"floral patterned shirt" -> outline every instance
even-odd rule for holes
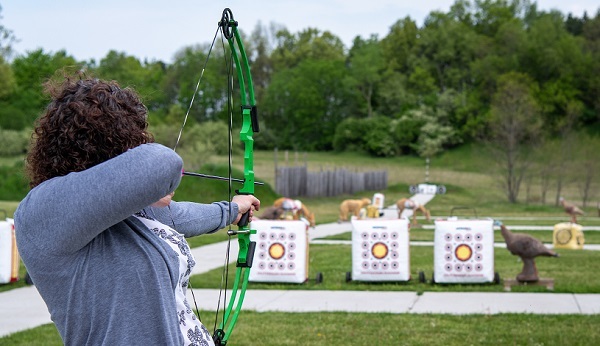
[[[179,284],[176,288],[174,293],[176,298],[177,308],[176,312],[180,328],[184,341],[184,345],[195,346],[214,346],[211,334],[194,313],[186,298],[186,294],[192,269],[195,264],[195,260],[191,252],[188,244],[183,235],[172,228],[156,220],[149,216],[143,211],[134,214],[134,216],[143,223],[156,235],[163,240],[177,253],[179,260]]]

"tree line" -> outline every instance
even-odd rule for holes
[[[386,36],[355,37],[350,48],[331,32],[311,28],[293,33],[280,24],[258,25],[249,33],[242,32],[251,67],[260,118],[261,135],[256,137],[256,146],[261,149],[326,150],[360,150],[378,156],[417,155],[429,157],[464,143],[483,141],[496,151],[503,168],[508,169],[504,182],[509,200],[515,200],[521,184],[525,181],[526,153],[533,155],[542,143],[574,143],[580,133],[594,141],[600,131],[600,11],[578,17],[556,11],[540,11],[535,2],[527,0],[456,0],[448,11],[432,11],[420,26],[408,15],[392,23]],[[228,122],[228,94],[227,67],[222,61],[229,55],[227,45],[219,43],[213,48],[207,43],[182,47],[171,62],[141,60],[124,52],[111,51],[99,61],[78,61],[66,51],[48,52],[40,49],[15,56],[10,47],[18,35],[0,23],[0,130],[17,132],[30,128],[47,101],[42,89],[44,80],[63,77],[66,72],[116,80],[123,86],[131,86],[141,94],[149,110],[150,122],[157,139],[164,143],[173,141],[187,111],[202,69],[207,62],[201,85],[190,112],[189,133],[181,149],[194,152],[226,150],[213,142],[214,130]]]

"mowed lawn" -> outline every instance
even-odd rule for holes
[[[575,315],[545,316],[521,314],[452,316],[438,315],[340,313],[258,313],[244,310],[230,341],[231,345],[400,345],[591,345],[600,342],[600,317]],[[434,218],[448,216],[455,207],[467,207],[460,216],[470,217],[474,212],[480,217],[505,218],[521,218],[521,220],[505,220],[508,225],[528,224],[548,227],[569,219],[561,208],[554,205],[554,196],[551,190],[546,203],[541,203],[539,193],[532,193],[528,202],[523,198],[516,204],[508,203],[487,158],[478,155],[476,149],[467,147],[432,159],[429,178],[431,182],[446,185],[448,192],[435,197],[428,206]],[[346,196],[301,199],[317,215],[317,223],[337,222],[339,202],[347,198],[372,197],[374,192],[384,193],[387,206],[400,198],[410,196],[408,189],[410,185],[424,182],[424,160],[412,157],[388,159],[371,158],[360,154],[338,153],[307,153],[308,169],[324,170],[342,167],[358,170],[388,170],[388,188],[382,191],[368,191]],[[302,285],[280,284],[251,284],[251,288],[355,290],[447,291],[460,292],[485,291],[503,291],[502,286],[491,284],[469,285],[438,285],[411,280],[407,282],[378,284],[359,282],[345,282],[345,273],[351,269],[350,245],[310,245],[310,277],[322,272],[325,281],[319,285],[310,281]],[[555,292],[584,293],[600,293],[600,281],[597,277],[600,264],[599,252],[562,249],[560,258],[542,258],[537,261],[541,276],[555,278]],[[47,325],[0,339],[0,345],[60,345],[61,341],[53,325]],[[422,270],[430,280],[432,274],[433,247],[410,246],[411,274],[414,279]],[[503,279],[514,277],[521,269],[521,262],[504,249],[495,248],[495,269]],[[256,179],[275,185],[274,153],[257,151],[256,156]],[[221,269],[193,277],[192,287],[219,287]],[[599,226],[600,222],[594,204],[585,207],[586,215],[578,219],[583,226]],[[411,231],[411,241],[433,241],[433,229],[416,228]],[[227,236],[219,234],[191,239],[192,247],[225,240]],[[577,186],[573,184],[564,188],[563,193],[569,200],[578,200]],[[552,231],[527,231],[547,243],[552,241]],[[182,189],[177,191],[175,199],[208,202],[197,195],[189,197]],[[600,243],[599,234],[591,230],[585,234],[587,244]],[[7,201],[0,205],[0,209],[7,209],[10,217],[19,202]],[[517,292],[547,292],[544,287],[512,288]],[[260,186],[256,194],[263,202],[263,207],[272,203],[274,196],[270,193],[261,198]],[[211,330],[214,312],[205,312],[205,322]],[[346,233],[332,239],[351,240],[350,234]],[[430,226],[434,223],[419,219],[420,224]],[[214,163],[221,163],[225,158],[213,157]],[[295,164],[292,152],[288,164]],[[539,191],[539,186],[534,185],[530,191]],[[285,164],[280,151],[279,164]],[[497,232],[495,241],[503,241]],[[298,163],[303,165],[301,152]],[[240,168],[238,163],[234,160],[234,167]]]

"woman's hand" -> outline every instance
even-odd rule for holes
[[[174,197],[174,192],[173,192],[162,198],[158,201],[154,203],[151,205],[152,207],[163,208],[169,206],[172,200],[173,195]]]
[[[260,207],[260,202],[255,196],[251,195],[237,195],[232,198],[232,203],[236,203],[238,206],[238,215],[236,219],[233,223],[237,225],[241,218],[244,213],[250,211],[250,216],[249,221],[252,221],[253,213],[255,210],[258,211]]]

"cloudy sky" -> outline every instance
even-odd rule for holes
[[[284,25],[292,34],[309,27],[334,33],[349,47],[354,37],[359,36],[366,38],[375,33],[381,38],[388,34],[390,26],[400,19],[408,16],[421,25],[425,17],[433,10],[448,11],[454,0],[420,0],[415,1],[393,0],[242,0],[215,1],[189,0],[110,0],[92,1],[70,0],[0,0],[2,9],[0,23],[12,31],[20,41],[12,47],[20,54],[42,47],[45,52],[55,52],[62,49],[79,60],[100,59],[112,49],[143,59],[171,62],[175,52],[184,46],[210,42],[214,36],[223,8],[230,7],[243,32],[250,33],[258,22],[266,26],[272,23]],[[598,0],[538,0],[538,9],[543,10],[557,9],[565,14],[572,13],[580,17],[585,11],[592,17],[600,7]]]

